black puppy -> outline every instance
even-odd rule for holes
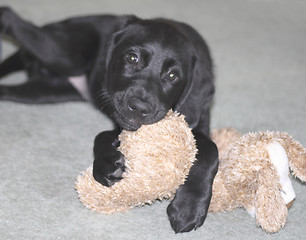
[[[28,82],[17,86],[0,86],[0,99],[29,103],[52,103],[68,101],[81,101],[87,98],[112,118],[118,127],[114,130],[100,133],[95,139],[94,148],[94,165],[93,172],[95,179],[103,185],[110,186],[121,179],[124,171],[124,158],[117,150],[119,143],[117,139],[120,129],[135,130],[143,124],[150,124],[162,119],[170,108],[184,114],[196,138],[198,149],[197,160],[191,169],[187,180],[178,190],[167,211],[174,232],[187,232],[202,225],[206,217],[212,193],[212,183],[218,167],[218,155],[216,146],[209,138],[209,110],[214,90],[211,58],[205,42],[195,30],[186,24],[164,19],[143,20],[133,16],[113,16],[107,15],[99,16],[79,17],[39,27],[23,20],[8,8],[0,8],[0,32],[18,42],[20,49],[0,65],[0,77],[17,70],[25,70],[28,75]]]

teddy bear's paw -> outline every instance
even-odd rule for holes
[[[203,200],[198,194],[190,192],[187,194],[182,194],[184,188],[180,188],[177,192],[175,197],[168,207],[167,212],[170,222],[171,226],[176,233],[188,232],[194,229],[195,230],[202,225],[207,215],[207,208],[204,207]]]

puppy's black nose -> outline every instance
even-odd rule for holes
[[[129,110],[135,113],[139,114],[139,115],[144,117],[148,115],[152,112],[152,108],[151,104],[148,103],[141,100],[137,98],[133,97],[134,98],[130,98],[127,103],[128,105]]]

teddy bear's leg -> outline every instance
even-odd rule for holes
[[[284,200],[281,195],[280,190],[281,187],[279,183],[278,176],[277,172],[271,167],[261,169],[258,173],[258,188],[256,192],[256,220],[257,224],[263,228],[267,232],[272,233],[277,232],[285,225],[288,211]]]
[[[279,176],[279,181],[281,185],[281,195],[283,198],[286,204],[288,204],[294,200],[296,196],[290,179],[289,176],[289,167],[287,155],[283,147],[277,142],[272,142],[266,146],[266,148],[269,154],[271,162],[275,167]]]

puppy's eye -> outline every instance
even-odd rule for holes
[[[167,80],[170,80],[168,81],[172,82],[178,79],[179,75],[177,71],[171,70],[173,71],[169,71],[166,76]]]
[[[140,61],[139,60],[138,56],[134,53],[129,53],[127,54],[126,55],[126,59],[129,64],[136,64]]]

